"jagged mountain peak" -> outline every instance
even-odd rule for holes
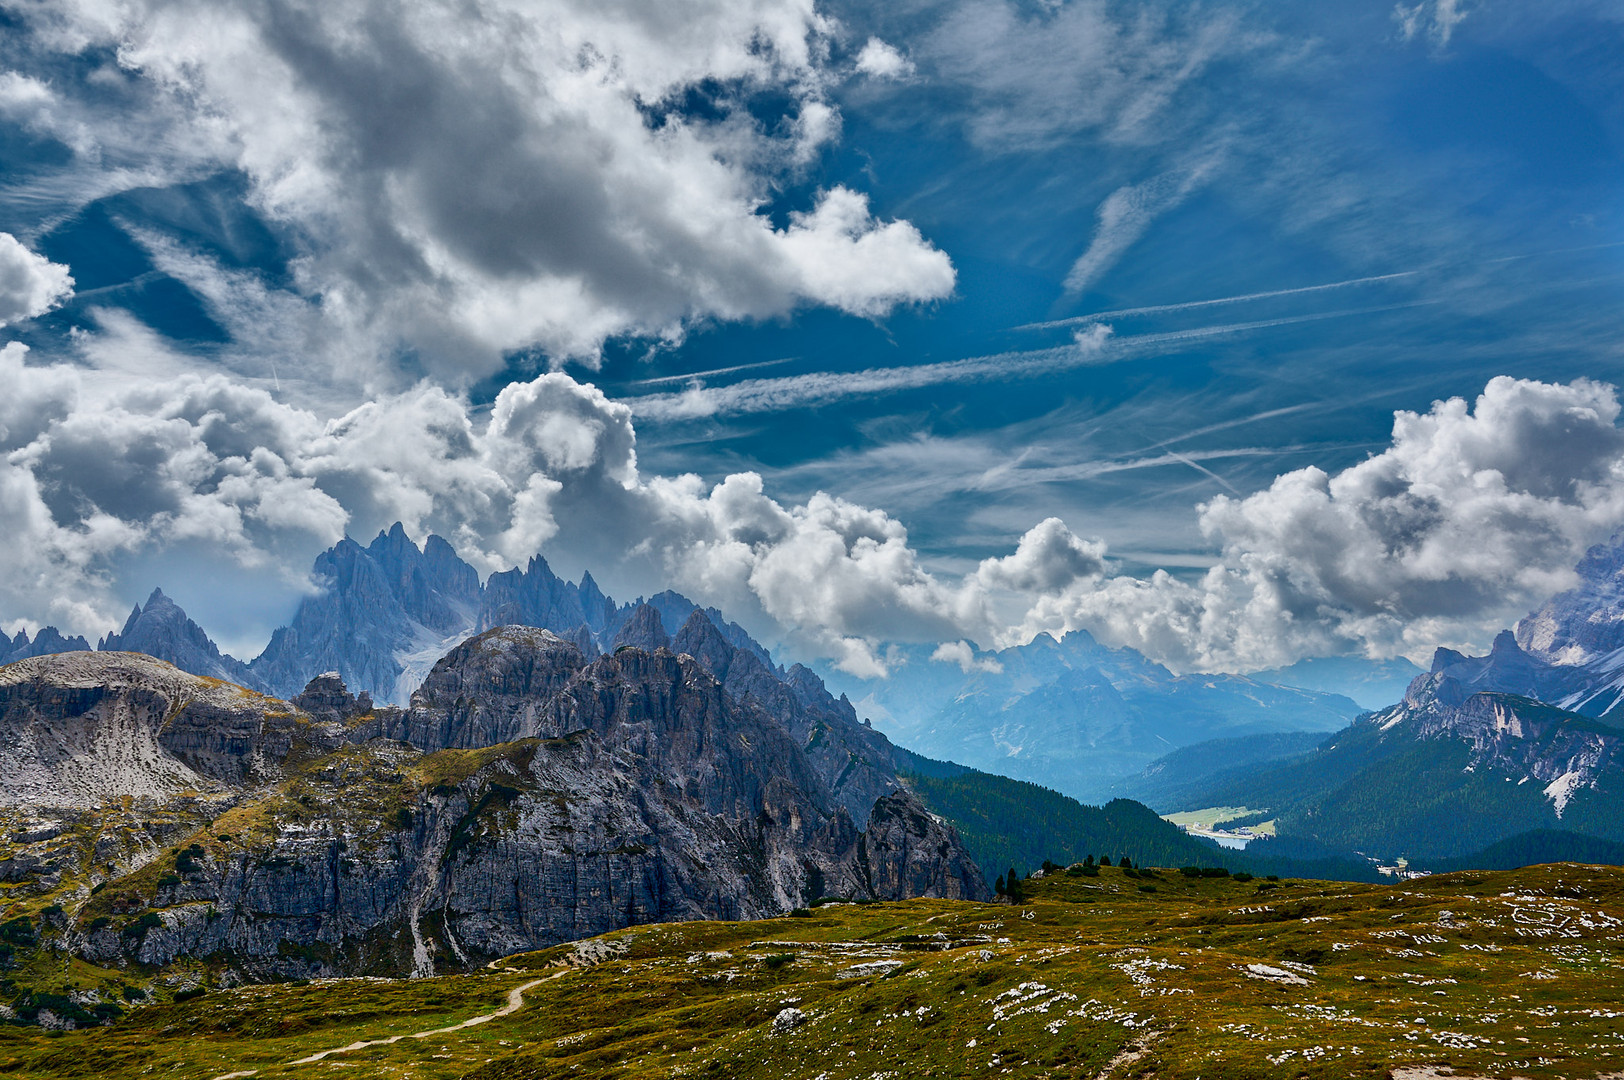
[[[1619,532],[1605,542],[1591,547],[1576,567],[1580,582],[1575,588],[1559,593],[1518,623],[1515,632],[1518,643],[1531,654],[1550,663],[1565,666],[1590,665],[1624,648],[1624,532]]]
[[[669,647],[671,643],[658,610],[650,604],[642,603],[635,608],[630,617],[615,635],[614,649],[630,646],[650,652]]]
[[[98,650],[143,653],[168,662],[190,673],[262,689],[263,685],[246,664],[221,651],[198,624],[189,618],[183,609],[159,588],[155,588],[144,605],[136,604],[120,633],[106,635],[98,645]]]
[[[0,666],[33,657],[75,651],[92,651],[92,645],[82,636],[65,637],[53,626],[47,626],[40,629],[31,640],[27,630],[19,630],[14,638],[7,638],[4,633],[0,633]]]

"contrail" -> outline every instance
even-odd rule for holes
[[[1031,377],[1074,368],[1115,363],[1158,346],[1275,327],[1419,306],[1437,301],[1422,301],[1196,328],[1104,340],[1093,346],[1075,345],[999,354],[919,365],[867,369],[854,372],[819,372],[773,379],[752,379],[720,387],[695,387],[688,390],[622,398],[638,416],[655,421],[768,412],[824,404],[855,397],[947,384]]]
[[[1290,288],[1195,301],[1112,310],[1055,320],[1019,325],[1015,330],[1039,330],[1091,322],[1113,317],[1127,317],[1172,312],[1294,295],[1309,294],[1355,286],[1396,280],[1421,275],[1423,270],[1412,270],[1369,276],[1310,286]],[[1484,265],[1519,261],[1555,255],[1607,249],[1624,246],[1624,240],[1518,254],[1482,260]]]
[[[1178,465],[1185,465],[1207,474],[1233,492],[1237,490],[1221,477],[1199,465],[1201,461],[1259,457],[1273,457],[1302,452],[1324,450],[1323,446],[1294,444],[1284,446],[1227,448],[1180,453],[1171,451],[1156,455],[1088,461],[1075,464],[1026,468],[1012,466],[988,471],[967,489],[996,491],[1042,484],[1079,481],[1121,472]]]
[[[1143,315],[1197,309],[1212,306],[1232,304],[1283,296],[1307,294],[1366,284],[1395,280],[1419,275],[1422,271],[1412,270],[1303,287],[1298,287],[1203,300],[1114,310],[1050,321],[1026,324],[1014,328],[1018,330],[1048,329],[1098,321],[1105,318]]]
[[[699,379],[742,371],[774,366],[792,362],[799,357],[788,357],[773,360],[757,362],[709,370],[657,377],[653,377],[627,381],[624,385],[635,386],[660,384]]]
[[[1237,497],[1244,498],[1243,493],[1231,483],[1214,471],[1200,464],[1190,456],[1170,450],[1169,456],[1184,464],[1215,481]]]

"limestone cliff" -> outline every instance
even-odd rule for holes
[[[246,979],[342,974],[427,974],[641,922],[693,918],[749,918],[778,914],[822,896],[986,898],[986,885],[953,832],[896,785],[866,805],[861,828],[804,745],[805,707],[788,719],[763,702],[736,695],[691,654],[628,647],[590,661],[570,642],[532,627],[500,627],[465,642],[439,661],[405,711],[353,697],[334,672],[319,676],[290,704],[127,653],[67,653],[0,668],[1,799],[28,807],[36,832],[16,831],[6,865],[25,886],[48,866],[53,888],[78,881],[73,947],[92,962],[165,964],[203,957]],[[181,822],[160,836],[147,827],[166,820]]]

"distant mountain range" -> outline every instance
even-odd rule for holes
[[[672,591],[624,605],[604,594],[588,573],[576,584],[558,578],[542,558],[484,581],[438,536],[417,547],[398,524],[364,547],[348,538],[318,558],[313,575],[322,585],[251,663],[224,654],[159,590],[96,648],[148,653],[188,671],[291,699],[315,675],[328,671],[378,703],[407,703],[435,664],[471,636],[504,624],[546,628],[589,659],[628,644],[650,652],[666,646],[693,655],[733,693],[763,703],[782,717],[827,774],[833,795],[860,822],[876,798],[895,787],[896,748],[859,718],[859,707],[909,750],[1100,803],[1116,797],[1140,798],[1162,812],[1234,804],[1275,813],[1283,845],[1307,844],[1313,858],[1350,851],[1444,859],[1538,830],[1624,840],[1612,810],[1621,769],[1616,720],[1624,679],[1624,539],[1597,546],[1580,566],[1580,586],[1553,598],[1477,658],[1440,648],[1430,671],[1412,679],[1403,700],[1360,719],[1361,703],[1379,700],[1416,667],[1406,661],[1316,660],[1251,675],[1176,675],[1130,648],[1108,648],[1080,630],[992,653],[962,646],[946,663],[920,647],[895,649],[892,679],[868,684],[835,673],[830,682],[862,695],[857,708],[801,664],[784,669],[740,627]],[[91,647],[47,629],[0,641],[0,661]]]
[[[922,649],[883,686],[861,686],[865,705],[893,738],[921,752],[1032,781],[1087,799],[1109,798],[1111,781],[1142,767],[1170,749],[1216,737],[1261,733],[1338,730],[1361,710],[1353,699],[1315,689],[1232,675],[1177,676],[1132,649],[1106,649],[1085,632],[1074,631],[1058,641],[1045,634],[1026,645],[993,653],[971,652],[967,667],[931,661]],[[122,630],[101,640],[98,649],[139,651],[187,670],[289,699],[317,674],[335,671],[350,688],[378,702],[405,706],[436,662],[469,636],[503,624],[550,629],[590,657],[629,642],[652,647],[686,624],[699,605],[673,591],[623,604],[606,595],[588,573],[576,584],[557,577],[543,558],[485,580],[438,535],[417,546],[398,523],[363,546],[348,537],[316,559],[312,575],[319,587],[250,663],[221,652],[198,625],[159,590],[134,609]],[[713,608],[702,611],[723,642],[760,662],[749,677],[764,686],[770,683],[854,722],[858,715],[847,699],[830,696],[818,674],[799,664],[784,669],[742,628]],[[4,659],[90,647],[83,639],[65,639],[48,627],[31,641],[20,633]]]
[[[1340,729],[1363,710],[1355,701],[1340,695],[1225,674],[1177,675],[1131,648],[1106,648],[1085,631],[1071,631],[1058,640],[1043,633],[1028,644],[995,652],[968,651],[957,665],[933,661],[921,650],[903,653],[904,663],[884,682],[863,684],[831,674],[830,683],[864,695],[858,702],[897,742],[923,754],[1044,785],[1088,801],[1108,800],[1113,783],[1176,748],[1220,737],[1305,731],[1326,734]]]
[[[1289,740],[1250,739],[1194,747],[1169,755],[1119,786],[1121,793],[1145,799],[1164,812],[1218,806],[1243,806],[1276,814],[1278,836],[1456,868],[1468,853],[1487,848],[1498,862],[1580,850],[1609,851],[1604,842],[1624,842],[1624,548],[1618,537],[1589,551],[1579,568],[1581,582],[1496,637],[1487,655],[1473,657],[1451,649],[1437,649],[1430,671],[1414,678],[1400,703],[1364,717],[1319,745],[1294,752]]]
[[[1257,681],[1341,695],[1354,701],[1364,710],[1377,710],[1393,704],[1402,698],[1409,683],[1424,671],[1404,657],[1382,660],[1371,660],[1355,657],[1307,658],[1287,667],[1251,672],[1248,677]]]
[[[335,670],[351,688],[380,702],[404,705],[435,663],[453,647],[474,634],[500,625],[526,625],[554,631],[592,656],[621,644],[617,635],[645,603],[659,614],[663,627],[679,628],[699,605],[672,591],[621,605],[605,595],[588,572],[577,585],[558,578],[542,557],[531,558],[527,567],[494,574],[482,585],[476,569],[459,558],[446,540],[431,534],[420,549],[397,523],[364,547],[348,537],[315,559],[312,575],[319,588],[301,602],[290,625],[278,629],[263,652],[249,663],[221,652],[201,627],[159,589],[133,609],[122,630],[103,639],[95,649],[143,652],[196,674],[223,679],[284,698],[296,695],[315,674]],[[83,637],[64,637],[53,627],[45,627],[32,640],[22,631],[13,639],[0,634],[0,663],[92,647]],[[753,653],[771,668],[770,653],[713,608],[705,610],[725,641]],[[777,674],[794,682],[820,683],[810,670],[798,665]]]

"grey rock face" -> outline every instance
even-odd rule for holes
[[[618,629],[614,641],[614,648],[630,647],[652,652],[670,645],[670,640],[657,609],[647,604],[640,604],[633,611],[630,618]]]
[[[127,795],[160,800],[191,789],[208,790],[277,777],[298,723],[285,705],[239,687],[210,682],[143,654],[73,652],[29,659],[0,670],[0,804],[42,807],[92,807],[108,805]]]
[[[439,662],[412,698],[412,709],[379,732],[427,750],[489,746],[541,734],[541,714],[550,699],[587,663],[577,647],[548,631],[518,625],[491,629],[457,646]]]
[[[815,674],[798,665],[782,676],[751,650],[737,647],[727,640],[712,617],[695,608],[671,644],[674,651],[694,656],[707,670],[713,672],[734,699],[761,707],[778,719],[800,745],[816,773],[859,828],[866,827],[876,800],[899,790],[895,750],[883,734],[859,723],[848,701],[833,699]]]
[[[24,734],[4,761],[14,797],[93,809],[132,794],[157,803],[185,790],[204,790],[241,807],[195,855],[173,856],[174,871],[135,888],[111,881],[102,901],[120,925],[81,930],[79,952],[101,964],[208,956],[251,978],[328,974],[428,974],[648,920],[769,916],[827,894],[882,898],[922,894],[985,899],[987,887],[952,831],[900,789],[880,798],[860,830],[787,726],[759,703],[735,697],[691,655],[628,648],[588,662],[573,645],[544,630],[505,626],[467,641],[439,662],[408,710],[366,710],[332,672],[312,680],[293,706],[129,654],[79,654],[26,661],[0,672],[0,730]],[[63,760],[101,764],[99,787]],[[147,912],[160,923],[125,932]]]
[[[423,670],[471,630],[478,610],[480,591],[477,572],[460,560],[444,540],[432,536],[420,552],[398,523],[366,548],[347,538],[317,559],[313,573],[322,586],[320,593],[302,602],[292,624],[277,631],[264,652],[249,665],[253,673],[272,693],[292,697],[316,672],[338,671],[347,685],[383,701],[403,700],[402,677],[415,668]]]
[[[373,712],[374,707],[370,696],[364,689],[359,696],[351,694],[337,671],[319,674],[307,684],[304,690],[290,701],[294,707],[320,721],[340,723]]]
[[[223,654],[197,623],[191,620],[179,606],[159,589],[155,589],[144,605],[135,605],[121,632],[106,636],[97,646],[98,651],[119,651],[140,653],[166,661],[187,672],[206,677],[216,678],[257,689],[264,689],[259,678],[242,662],[227,654]]]
[[[981,879],[950,828],[934,817],[903,790],[878,799],[873,806],[869,826],[859,842],[859,858],[872,894],[879,896],[939,896],[956,899],[980,899],[984,896],[974,885]]]

